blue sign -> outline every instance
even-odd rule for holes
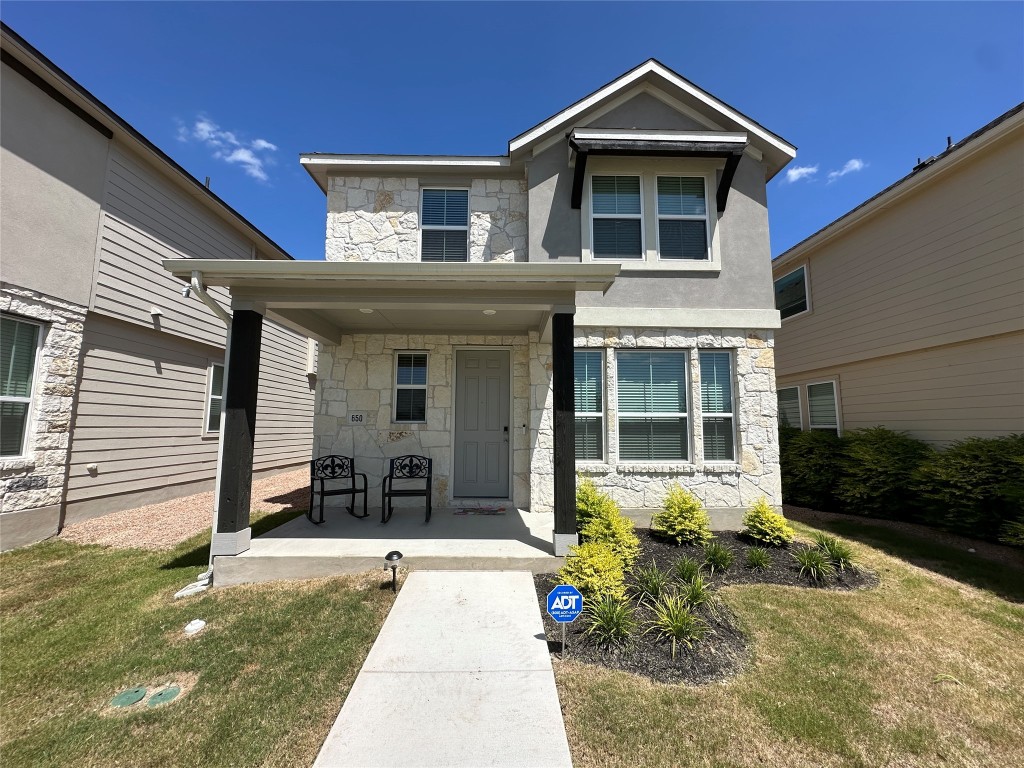
[[[557,623],[569,623],[575,620],[583,610],[583,596],[576,587],[569,585],[559,585],[550,592],[547,598],[547,612]]]

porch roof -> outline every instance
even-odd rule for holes
[[[444,333],[507,334],[535,330],[547,338],[554,312],[573,312],[577,291],[607,291],[620,270],[619,264],[462,263],[297,261],[293,262],[178,259],[163,261],[163,268],[187,282],[198,272],[202,285],[227,287],[231,292],[233,309],[255,309],[286,326],[326,344],[336,344],[344,333]]]

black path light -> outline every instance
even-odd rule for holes
[[[390,568],[392,572],[392,586],[393,592],[397,593],[397,569],[403,556],[401,552],[396,550],[388,553],[385,557],[386,564],[385,569]]]

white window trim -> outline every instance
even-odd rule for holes
[[[732,410],[728,412],[703,412],[703,392],[701,388],[702,384],[698,387],[698,394],[701,398],[702,461],[704,465],[714,466],[725,465],[734,465],[738,464],[737,455],[738,442],[736,408],[737,379],[736,368],[736,355],[733,349],[710,348],[697,350],[698,366],[701,353],[729,353],[729,368],[731,392]],[[709,418],[730,418],[732,429],[732,439],[733,455],[731,459],[709,460],[703,456],[704,450],[703,440],[704,432],[704,421]]]
[[[25,420],[25,429],[23,434],[20,452],[16,455],[4,456],[0,457],[0,463],[26,460],[31,458],[31,452],[29,445],[34,434],[35,401],[39,384],[39,373],[46,332],[48,328],[47,324],[39,321],[12,314],[3,314],[2,316],[18,322],[38,327],[36,350],[33,364],[30,394],[28,397],[0,396],[0,402],[9,402],[28,403]]]
[[[395,350],[393,358],[392,389],[392,406],[391,410],[392,424],[425,424],[427,421],[427,393],[424,398],[424,418],[420,420],[411,420],[399,419],[397,413],[398,399],[397,394],[399,390],[423,390],[426,394],[429,386],[429,350]],[[400,355],[423,355],[426,359],[426,369],[427,379],[424,384],[398,384],[398,361]]]
[[[650,158],[597,156],[589,159],[584,182],[585,186],[581,208],[581,241],[582,261],[588,263],[616,263],[622,265],[622,272],[651,270],[681,272],[721,272],[720,230],[715,196],[710,193],[716,188],[718,171],[724,168],[724,160],[700,158]],[[592,247],[592,179],[594,175],[641,176],[642,241],[645,255],[643,259],[594,258]],[[661,259],[658,246],[657,176],[704,177],[705,183],[707,212],[709,260]]]
[[[221,426],[223,426],[225,413],[224,412],[224,399],[223,386],[225,382],[226,374],[226,368],[223,362],[210,361],[207,368],[207,382],[205,392],[203,424],[203,437],[217,437],[220,433],[220,428],[214,429],[210,429],[210,405],[215,397],[221,401]],[[220,367],[224,369],[222,375],[222,390],[221,395],[215,396],[212,392],[213,375],[215,367]]]
[[[810,314],[812,310],[811,298],[811,294],[809,286],[809,266],[806,262],[796,266],[783,274],[773,278],[773,301],[775,294],[775,284],[779,281],[803,268],[803,277],[806,309],[782,319],[780,314],[781,322],[785,323],[790,320]]]
[[[653,180],[655,197],[654,222],[654,230],[656,241],[656,250],[659,263],[671,265],[681,262],[685,263],[691,261],[698,263],[705,261],[710,261],[710,253],[706,260],[667,259],[661,258],[660,235],[660,221],[704,221],[706,240],[710,252],[712,234],[710,226],[710,214],[711,202],[708,177],[703,174],[676,174],[658,173]],[[672,214],[660,214],[657,207],[657,183],[659,178],[701,178],[704,185],[704,196],[706,213],[702,215]]]
[[[778,393],[784,390],[795,390],[797,394],[798,415],[799,424],[797,428],[804,431],[803,404],[803,397],[801,393],[801,387],[797,385],[778,387],[776,391],[776,395],[778,400]]]
[[[588,201],[591,197],[592,191],[593,176],[601,176],[608,175],[613,177],[636,178],[639,184],[640,212],[636,214],[598,214],[593,212],[592,205],[589,206],[590,216],[589,230],[591,245],[593,241],[593,229],[595,220],[620,219],[638,220],[640,224],[640,254],[636,257],[593,257],[593,261],[598,262],[632,264],[644,262],[646,257],[647,244],[645,220],[646,216],[644,193],[644,179],[642,175],[637,173],[600,173],[596,174],[587,174],[586,180]]]
[[[574,417],[599,417],[601,421],[601,459],[581,459],[577,457],[576,463],[582,465],[603,465],[608,463],[608,424],[606,411],[608,402],[607,381],[607,356],[603,348],[577,347],[573,351],[597,352],[601,358],[600,370],[601,374],[601,383],[600,381],[602,410],[595,412],[575,410]]]
[[[682,354],[684,358],[684,389],[688,403],[692,405],[693,396],[690,366],[692,357],[690,349],[660,348],[653,348],[646,350],[615,348],[616,366],[615,388],[616,406],[616,465],[643,465],[690,466],[695,464],[693,446],[693,416],[686,412],[640,412],[624,411],[619,407],[618,398],[619,379],[617,372],[617,360],[619,353],[626,352],[648,351],[652,353],[673,354]],[[620,459],[621,423],[623,417],[638,417],[656,419],[686,418],[686,442],[687,458],[679,459],[644,459],[624,460]]]
[[[470,187],[458,186],[431,186],[421,186],[419,193],[418,225],[417,230],[417,260],[423,264],[422,241],[422,231],[427,230],[442,230],[449,231],[465,229],[466,237],[466,262],[449,262],[453,263],[468,263],[472,260],[470,250],[471,245],[469,236],[471,227],[472,217],[471,201],[472,197]],[[463,191],[467,192],[467,221],[465,227],[427,225],[423,224],[423,213],[424,191],[428,190]],[[439,262],[426,262],[430,264]],[[414,422],[402,422],[406,423],[416,423]]]
[[[842,426],[841,409],[840,404],[838,383],[836,379],[828,379],[824,380],[808,382],[804,387],[807,387],[824,384],[830,384],[832,388],[833,398],[835,408],[836,420],[835,425],[815,425],[812,420],[810,409],[810,399],[809,388],[807,391],[808,415],[808,430],[827,430],[836,429],[837,435],[841,436],[843,431]]]

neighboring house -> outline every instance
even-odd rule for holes
[[[766,183],[796,155],[787,142],[652,59],[510,141],[508,154],[494,157],[307,154],[300,160],[327,197],[326,263],[196,264],[209,284],[231,288],[238,318],[288,317],[321,342],[313,453],[350,455],[367,475],[374,504],[389,457],[423,453],[433,459],[435,505],[477,504],[498,499],[532,511],[553,511],[556,554],[575,539],[574,472],[586,473],[627,508],[657,508],[673,482],[693,490],[714,512],[738,511],[762,497],[781,504],[772,334],[780,322],[772,300]],[[223,510],[214,547],[221,554],[248,548],[247,509]],[[235,321],[231,347],[259,337]],[[176,276],[186,277],[188,265],[165,263]],[[242,382],[248,371],[240,360],[237,380]],[[245,477],[241,468],[225,488]]]
[[[164,258],[211,258],[249,260],[291,260],[285,252],[7,27],[3,26],[0,73],[2,172],[0,208],[0,369],[2,421],[0,425],[0,544],[4,549],[51,536],[65,523],[212,488],[216,472],[226,325],[194,295],[184,298],[181,285],[160,268]],[[307,338],[275,325],[264,334],[255,470],[271,473],[309,461],[313,395],[307,372]],[[224,303],[225,292],[213,289],[211,294]]]
[[[780,422],[804,429],[844,430],[883,425],[937,445],[972,436],[991,437],[1024,431],[1024,107],[1022,103],[940,154],[917,165],[911,173],[780,256],[773,264],[776,300],[783,324],[777,336],[776,359]]]

